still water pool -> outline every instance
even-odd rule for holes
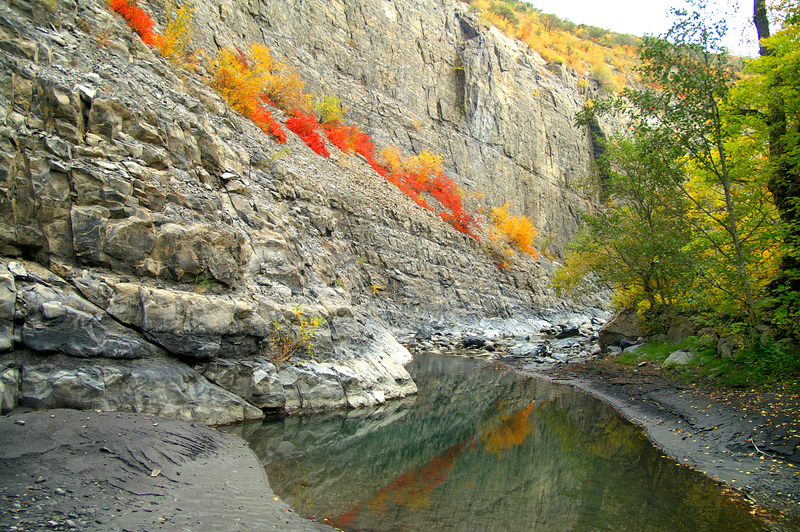
[[[297,416],[230,428],[248,441],[265,466],[272,489],[301,515],[349,531],[610,531],[692,531],[737,532],[771,530],[768,526],[751,515],[748,507],[730,500],[713,480],[663,457],[639,428],[624,420],[609,406],[576,389],[520,376],[485,362],[418,354],[408,368],[420,388],[418,395],[377,408],[309,416]]]

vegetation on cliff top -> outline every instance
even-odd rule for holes
[[[640,37],[608,31],[602,28],[575,23],[544,12],[529,3],[517,0],[464,0],[478,13],[484,23],[493,25],[508,35],[526,43],[548,61],[567,65],[599,82],[603,92],[616,92],[624,86],[636,63],[636,48],[640,41]]]

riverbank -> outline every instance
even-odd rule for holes
[[[754,504],[754,510],[762,513],[764,517],[786,517],[792,530],[800,530],[800,394],[781,388],[726,389],[679,382],[670,374],[651,364],[638,367],[618,364],[611,357],[580,364],[561,365],[541,371],[533,371],[516,366],[518,370],[559,383],[577,387],[611,404],[627,418],[642,427],[653,442],[679,464],[696,469],[725,484]]]
[[[27,412],[19,410],[0,418],[0,530],[198,530],[261,530],[324,531],[332,528],[300,518],[274,495],[257,458],[241,439],[203,426],[135,414],[70,410]],[[643,427],[652,441],[681,465],[697,469],[724,483],[753,504],[753,511],[776,523],[775,530],[800,530],[800,468],[797,444],[798,397],[783,390],[724,390],[680,383],[656,366],[630,367],[602,359],[583,364],[565,364],[529,374],[585,390],[614,406],[631,420]]]
[[[59,409],[41,412],[18,411],[0,418],[0,531],[25,530],[137,531],[180,530],[256,531],[273,530],[305,532],[334,530],[299,517],[272,493],[259,461],[242,439],[203,426],[137,414]]]

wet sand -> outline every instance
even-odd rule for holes
[[[0,418],[0,530],[84,530],[132,532],[168,530],[205,531],[329,531],[334,529],[299,518],[283,501],[275,500],[262,467],[254,454],[240,438],[205,427],[178,421],[125,413],[102,413],[71,410],[53,410],[42,412],[16,412]]]

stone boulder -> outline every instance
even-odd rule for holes
[[[26,268],[19,265],[11,268],[16,271],[14,285],[16,289],[14,304],[18,310],[17,317],[24,319],[20,325],[20,339],[23,345],[37,352],[59,352],[82,358],[94,357],[117,358],[140,358],[156,354],[159,350],[137,332],[121,324],[100,308],[84,298],[81,293],[68,284],[61,278],[33,263],[26,263]]]
[[[14,315],[16,299],[16,286],[14,276],[5,265],[0,264],[0,352],[9,350],[13,347],[14,341]]]
[[[99,357],[114,358],[141,358],[155,353],[157,349],[138,334],[121,326],[108,315],[101,312],[94,314],[87,313],[56,301],[42,303],[39,314],[29,317],[25,322],[22,333],[23,343],[29,348],[39,352],[48,352],[55,351],[83,358]]]
[[[16,358],[16,363],[25,369],[19,386],[20,404],[37,409],[64,408],[142,413],[212,425],[223,424],[264,417],[262,411],[239,397],[211,383],[186,365],[164,358],[131,361],[107,360],[101,365],[62,355],[43,356],[28,354]]]
[[[683,350],[679,350],[671,353],[670,355],[664,362],[665,365],[687,365],[694,361],[698,356],[698,354]]]
[[[194,367],[209,380],[264,410],[280,410],[290,413],[309,411],[315,412],[342,407],[354,408],[382,404],[391,399],[400,398],[416,393],[417,387],[403,365],[410,361],[410,354],[394,337],[366,320],[363,325],[352,319],[345,318],[334,321],[337,334],[335,349],[338,355],[332,360],[301,360],[278,367],[262,356],[251,361],[214,360]],[[358,330],[366,325],[366,334],[362,339],[348,336]],[[362,356],[367,351],[371,356]]]
[[[85,272],[72,280],[83,294],[119,322],[140,331],[146,339],[173,354],[201,360],[206,360],[216,356],[230,356],[232,352],[238,356],[259,354],[256,340],[268,336],[267,321],[254,309],[254,304],[238,299],[122,282],[112,274],[93,276]],[[249,336],[251,341],[242,341]]]
[[[0,363],[0,413],[4,414],[12,410],[18,406],[21,394],[20,390],[21,380],[20,368],[9,365],[8,362],[4,363]]]
[[[283,383],[278,377],[276,366],[264,358],[257,358],[251,361],[240,361],[220,360],[196,365],[195,369],[210,381],[246,400],[251,404],[263,410],[283,410],[286,404],[286,395]]]
[[[717,344],[717,352],[722,359],[735,361],[739,352],[744,344],[744,339],[742,335],[738,334],[734,334],[720,338]]]
[[[674,317],[670,320],[670,325],[667,334],[667,341],[676,344],[695,334],[695,328],[693,322],[686,316],[679,315]]]
[[[608,322],[599,330],[599,343],[602,350],[605,351],[611,346],[620,345],[620,341],[623,339],[633,343],[637,342],[639,338],[645,335],[642,329],[641,321],[635,309],[626,308],[620,311]]]

